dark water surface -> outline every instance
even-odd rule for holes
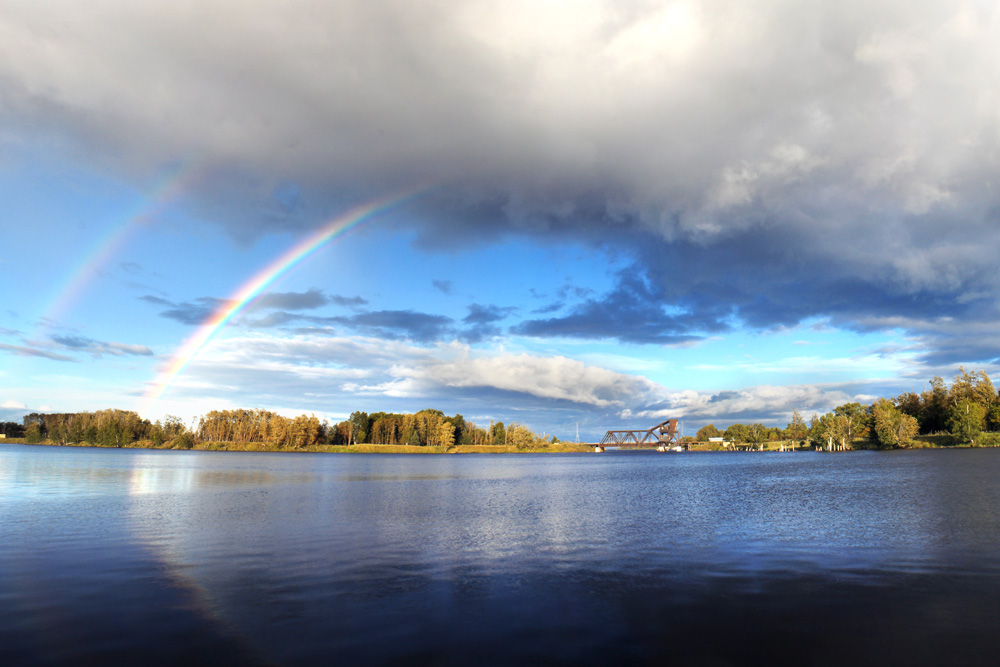
[[[765,454],[618,452],[572,455],[313,455],[151,451],[0,445],[0,664],[519,664],[813,664],[1000,665],[1000,450]]]

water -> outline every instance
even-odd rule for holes
[[[800,664],[996,664],[1000,640],[1000,450],[770,454],[617,452],[574,455],[313,455],[151,451],[0,445],[0,664],[437,664],[752,664],[767,661]]]

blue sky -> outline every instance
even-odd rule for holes
[[[1000,15],[993,3],[876,2],[857,7],[791,2],[451,2],[231,3],[194,4],[109,2],[95,8],[12,3],[0,10],[0,268],[0,419],[18,419],[27,412],[134,408],[153,420],[170,413],[188,420],[215,408],[247,407],[340,420],[354,410],[415,411],[430,406],[480,423],[516,421],[561,438],[597,438],[608,428],[646,427],[677,416],[691,433],[703,424],[759,421],[784,427],[796,409],[808,417],[847,402],[925,389],[932,376],[952,377],[959,366],[995,372],[998,352],[1000,72],[994,40]],[[208,316],[272,261],[351,207],[418,187],[423,193],[340,236],[294,267],[210,340],[156,402],[142,400],[174,355]]]

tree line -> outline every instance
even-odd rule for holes
[[[513,423],[506,427],[502,421],[493,422],[487,429],[465,420],[461,414],[449,417],[439,410],[428,409],[410,414],[353,412],[349,419],[336,425],[334,432],[329,435],[330,443],[348,445],[361,443],[395,445],[432,446],[475,445],[512,446],[524,448],[558,440],[536,434],[524,425]]]
[[[142,418],[135,412],[115,409],[92,412],[42,414],[33,412],[23,418],[22,436],[29,443],[37,443],[47,440],[61,444],[85,443],[103,446],[120,447],[142,440],[150,441],[158,447],[168,441],[176,446],[192,447],[194,443],[194,435],[178,416],[168,416],[162,421],[151,422]]]
[[[260,443],[279,448],[302,448],[318,445],[374,444],[449,447],[456,445],[502,445],[526,448],[558,442],[558,438],[540,435],[521,424],[497,421],[485,428],[464,419],[462,415],[447,416],[440,410],[427,409],[415,413],[355,412],[339,423],[322,422],[312,414],[289,418],[267,410],[212,410],[188,427],[181,418],[169,415],[153,423],[131,411],[113,409],[91,412],[25,415],[22,423],[0,422],[0,432],[9,438],[24,437],[29,444],[47,440],[62,444],[88,443],[116,448],[144,440],[156,446],[193,447],[196,442],[239,443]],[[980,444],[984,433],[1000,431],[1000,395],[985,371],[971,372],[961,368],[950,386],[938,376],[931,380],[929,389],[921,393],[905,392],[894,398],[879,398],[869,405],[857,402],[846,403],[823,415],[813,415],[808,425],[797,409],[786,428],[735,422],[722,431],[710,423],[700,429],[694,439],[703,442],[716,437],[733,443],[761,445],[775,441],[812,442],[830,450],[849,449],[859,442],[879,448],[906,446],[918,435],[949,434],[960,443]]]
[[[732,424],[723,431],[711,424],[701,427],[694,440],[703,442],[713,438],[721,438],[732,443],[761,445],[766,442],[787,441],[811,441],[830,451],[848,449],[860,440],[878,448],[891,448],[909,445],[917,435],[949,434],[960,443],[976,444],[982,441],[983,433],[1000,431],[1000,395],[985,371],[967,371],[962,366],[950,386],[939,376],[931,380],[929,389],[921,393],[905,392],[894,398],[879,398],[869,405],[856,402],[846,403],[823,415],[813,415],[808,425],[796,409],[787,428],[768,427],[762,424]]]
[[[199,442],[226,443],[259,443],[278,448],[299,449],[316,445],[376,444],[451,447],[455,445],[503,445],[524,448],[557,442],[556,438],[538,435],[525,426],[517,423],[506,426],[500,420],[485,428],[465,420],[461,414],[447,416],[440,410],[427,409],[415,413],[353,412],[347,420],[333,424],[305,414],[291,418],[266,410],[235,409],[209,411],[189,427],[178,417],[168,415],[162,420],[151,422],[130,411],[111,409],[94,412],[35,414],[25,415],[22,426],[13,422],[4,425],[4,432],[11,437],[24,437],[28,443],[39,443],[46,440],[62,444],[84,443],[103,446],[120,447],[145,440],[158,447],[165,445],[189,449]]]

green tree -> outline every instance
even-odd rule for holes
[[[195,438],[193,433],[189,430],[185,429],[184,431],[176,435],[172,440],[172,447],[179,449],[191,449],[195,443]]]
[[[868,406],[855,402],[842,405],[834,409],[833,414],[839,417],[843,417],[845,421],[838,427],[845,432],[842,438],[846,443],[860,437],[863,437],[867,429],[870,418]]]
[[[758,447],[760,447],[764,442],[768,441],[770,432],[768,428],[762,424],[758,423],[753,423],[747,430],[748,441]]]
[[[1000,404],[995,404],[988,411],[986,419],[986,426],[987,430],[992,431],[1000,430]]]
[[[29,444],[36,444],[42,442],[43,438],[42,434],[41,425],[39,422],[32,422],[27,424],[24,432],[25,434],[25,441]]]
[[[699,442],[707,442],[711,438],[723,437],[723,433],[713,424],[708,424],[698,430],[695,436],[695,440]]]
[[[48,439],[61,445],[65,445],[67,441],[67,427],[62,423],[55,423],[51,429],[49,429],[48,435]]]
[[[737,423],[729,426],[726,430],[724,436],[727,441],[734,443],[745,443],[750,442],[749,428],[743,424]]]
[[[949,393],[942,378],[936,377],[930,381],[931,390],[921,393],[921,415],[919,419],[920,432],[926,434],[940,432],[946,430],[947,414],[949,403]]]
[[[951,433],[961,442],[975,444],[981,433],[985,417],[985,410],[983,406],[966,398],[962,398],[949,412],[948,426]]]
[[[835,417],[832,413],[827,413],[822,416],[813,415],[808,433],[810,439],[829,451],[833,451],[836,438],[836,430],[834,425]]]
[[[491,425],[490,433],[493,445],[506,445],[506,436],[507,436],[505,427],[502,421],[499,421]]]
[[[150,438],[154,445],[154,446],[159,447],[165,442],[166,438],[161,422],[158,419],[152,426],[150,430]]]
[[[788,424],[784,434],[788,440],[797,441],[802,441],[808,436],[808,428],[802,416],[799,411],[795,409],[792,416],[791,422]]]
[[[369,418],[367,413],[359,411],[351,413],[349,420],[351,428],[351,441],[349,444],[367,443],[367,437],[369,429]]]
[[[872,407],[872,414],[876,441],[883,448],[904,446],[911,442],[920,429],[916,420],[912,416],[904,414],[893,405],[889,400],[883,398],[876,401]]]

